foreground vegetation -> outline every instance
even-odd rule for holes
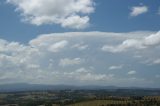
[[[126,90],[66,90],[46,91],[38,91],[20,92],[16,92],[0,93],[0,106],[160,106],[160,91],[158,90],[130,90],[124,89]]]

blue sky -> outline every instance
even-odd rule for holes
[[[79,31],[95,31],[116,32],[127,32],[143,30],[152,31],[158,31],[160,27],[160,22],[158,13],[158,9],[160,4],[159,0],[150,1],[146,0],[136,0],[132,1],[128,0],[119,1],[115,0],[104,0],[98,1],[100,0],[95,0],[95,12],[92,14],[90,14],[90,22],[91,26],[82,30],[75,30],[68,28],[63,28],[58,25],[53,24],[51,25],[47,25],[37,26],[26,23],[23,23],[20,21],[21,19],[19,12],[15,12],[15,6],[11,5],[12,4],[7,4],[5,0],[1,0],[0,11],[1,15],[0,26],[1,31],[0,32],[0,37],[8,40],[13,41],[27,42],[31,39],[36,37],[38,35],[44,33],[62,32]],[[134,6],[141,6],[139,5],[144,5],[148,6],[149,10],[146,14],[143,14],[137,17],[130,17],[129,13],[131,12],[131,8]]]
[[[56,84],[75,84],[84,85],[88,84],[92,85],[105,85],[128,86],[134,86],[132,85],[143,87],[160,87],[160,82],[158,81],[160,78],[160,55],[157,53],[160,52],[160,0],[122,0],[68,0],[45,0],[45,2],[42,0],[1,0],[0,3],[0,60],[0,80],[1,84],[8,83],[16,83],[20,82],[29,83]]]

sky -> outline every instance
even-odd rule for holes
[[[13,83],[47,84],[55,85],[59,84],[72,85],[94,85],[132,87],[154,87],[159,88],[160,86],[160,29],[160,0],[82,0],[8,0],[1,0],[0,3],[0,75],[0,84]]]

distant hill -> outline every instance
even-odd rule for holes
[[[6,84],[0,85],[0,92],[10,92],[25,91],[35,91],[50,90],[68,90],[66,89],[75,90],[109,90],[109,91],[121,89],[136,90],[160,90],[159,88],[146,88],[130,87],[124,87],[108,86],[97,86],[91,85],[85,86],[81,86],[65,85],[48,85],[34,84],[18,83],[16,84]]]
[[[49,85],[33,84],[19,83],[17,84],[6,84],[0,85],[0,92],[7,92],[22,91],[27,91],[40,90],[38,91],[45,90],[64,90],[68,89],[73,90],[91,90],[106,89],[118,89],[118,87],[112,86],[92,86],[94,85],[88,86],[80,86],[64,85]]]

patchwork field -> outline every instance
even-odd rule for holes
[[[68,106],[160,106],[160,97],[144,97],[143,99],[139,100],[96,100],[83,102],[77,103],[70,105]]]

